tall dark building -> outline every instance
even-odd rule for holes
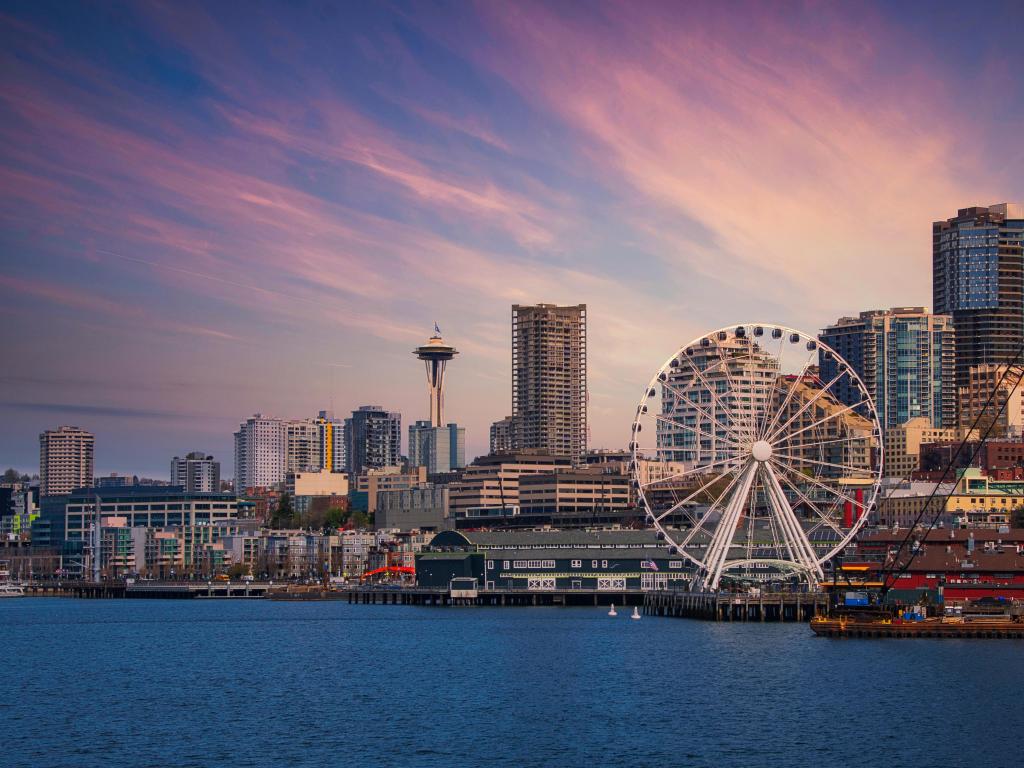
[[[401,438],[401,413],[388,411],[379,406],[362,406],[345,421],[345,434],[347,446],[347,466],[349,473],[356,475],[363,473],[367,469],[399,465],[401,458],[400,442]]]
[[[952,315],[956,335],[956,380],[958,386],[966,386],[971,366],[1005,363],[1012,360],[1024,339],[1024,206],[1003,203],[984,207],[972,207],[959,210],[956,217],[933,223],[933,301],[935,313]]]
[[[539,451],[552,455],[580,459],[587,448],[587,368],[586,305],[563,306],[541,304],[533,306],[512,305],[512,414],[516,422],[520,450]]]

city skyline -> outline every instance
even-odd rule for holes
[[[54,4],[11,5],[0,18],[3,37],[0,166],[6,220],[0,242],[0,311],[9,363],[0,377],[0,464],[34,470],[40,432],[70,423],[96,434],[96,471],[164,475],[170,458],[201,446],[233,476],[231,434],[253,412],[295,419],[377,403],[414,421],[422,411],[422,389],[408,351],[437,321],[462,353],[448,392],[449,419],[466,427],[468,457],[486,452],[489,425],[511,413],[508,307],[515,303],[588,304],[590,446],[622,447],[639,390],[666,354],[703,331],[748,319],[787,324],[813,334],[842,315],[891,306],[931,306],[931,225],[964,207],[1019,201],[1024,161],[1012,140],[1024,132],[1019,29],[995,3],[989,14],[909,2],[898,7],[730,8],[599,5],[584,19],[558,5],[424,7],[405,4],[300,10],[274,19],[225,5],[85,9]]]

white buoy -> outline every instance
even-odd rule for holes
[[[613,617],[618,615],[615,609],[614,603],[612,603],[610,609],[608,613],[608,615]]]
[[[632,619],[637,620],[641,619],[641,616],[637,607],[635,605],[633,613],[631,616]]]

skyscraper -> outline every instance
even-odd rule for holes
[[[348,470],[352,475],[358,475],[370,468],[379,468],[397,465],[401,458],[401,414],[397,412],[389,412],[379,406],[361,406],[345,423]]]
[[[244,493],[247,488],[266,488],[278,485],[285,479],[287,466],[286,459],[287,431],[283,420],[257,414],[241,423],[238,431],[234,434],[235,444],[235,488],[237,493]]]
[[[512,414],[518,421],[519,449],[540,451],[552,455],[579,459],[587,448],[587,356],[586,305],[563,306],[541,304],[533,306],[512,305]]]
[[[984,207],[972,207],[958,210],[957,217],[933,223],[933,302],[935,312],[952,316],[957,335],[956,382],[959,387],[967,385],[971,366],[1012,362],[1024,339],[1024,205],[1003,203]]]
[[[74,426],[61,426],[54,430],[47,430],[40,434],[40,496],[51,496],[67,494],[76,489],[93,485],[95,439],[93,434]]]
[[[819,339],[837,352],[861,378],[873,400],[883,429],[889,429],[915,418],[926,418],[936,428],[956,426],[957,392],[955,382],[955,359],[957,338],[949,316],[931,314],[926,307],[901,307],[862,312],[856,317],[844,317],[820,332]],[[860,402],[859,390],[847,376],[830,389],[847,406]],[[827,383],[838,375],[838,361],[824,350],[819,350],[820,378]],[[857,409],[863,416],[866,409]]]
[[[190,452],[183,458],[173,457],[171,463],[171,471],[170,480],[172,485],[182,487],[187,493],[212,493],[220,491],[220,462],[216,461],[212,455],[208,455],[202,452]]]

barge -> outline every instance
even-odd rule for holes
[[[833,638],[969,638],[1024,639],[1024,624],[1019,617],[987,617],[972,619],[957,617],[936,617],[913,621],[893,619],[842,617],[831,618],[818,616],[811,620],[810,627],[816,635]]]

